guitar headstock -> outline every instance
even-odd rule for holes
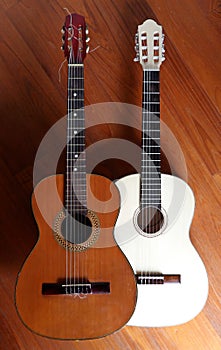
[[[135,63],[139,61],[143,68],[147,70],[159,69],[161,64],[165,59],[164,55],[165,51],[164,46],[164,35],[162,32],[162,26],[158,25],[154,20],[148,19],[142,24],[138,26],[138,30],[135,36],[135,44],[136,58],[134,59]]]
[[[70,64],[71,63],[82,64],[86,56],[86,54],[89,50],[87,43],[90,39],[88,36],[88,29],[86,25],[84,17],[80,15],[76,14],[71,14],[66,17],[65,22],[63,27],[61,31],[63,35],[62,40],[63,45],[62,45],[61,49],[64,50],[64,54]]]

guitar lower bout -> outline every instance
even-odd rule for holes
[[[117,188],[106,178],[96,175],[87,175],[88,200],[87,218],[89,222],[90,234],[81,241],[79,233],[67,242],[62,225],[65,225],[66,214],[62,207],[64,188],[64,175],[57,175],[42,180],[35,189],[32,200],[33,210],[39,229],[39,238],[34,248],[26,260],[17,278],[15,298],[17,311],[24,324],[31,330],[39,335],[63,340],[88,339],[98,338],[112,333],[119,329],[127,323],[135,309],[137,288],[134,273],[128,261],[113,239],[113,227],[117,218],[119,207],[119,194]],[[93,205],[94,197],[103,203],[103,212],[93,211]],[[38,203],[42,203],[42,208],[39,207]],[[54,191],[56,183],[57,193]],[[44,218],[44,213],[48,214]]]

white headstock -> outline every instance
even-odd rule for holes
[[[144,70],[155,70],[153,69],[159,70],[161,63],[165,60],[164,53],[165,51],[163,42],[164,40],[164,35],[162,32],[162,26],[158,25],[154,20],[148,19],[142,24],[138,26],[138,30],[135,36],[135,45],[136,57],[134,60],[135,62],[139,61],[142,66]]]

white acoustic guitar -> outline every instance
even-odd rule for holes
[[[137,279],[138,291],[138,297],[136,309],[128,325],[154,327],[177,325],[188,321],[196,316],[202,309],[206,301],[208,293],[208,282],[207,273],[201,259],[190,241],[189,231],[194,211],[195,202],[193,193],[189,186],[182,180],[172,175],[161,174],[160,157],[160,95],[159,74],[160,66],[164,58],[164,50],[162,28],[152,20],[148,20],[138,27],[138,31],[135,37],[137,56],[134,60],[140,62],[143,68],[142,132],[142,155],[141,174],[132,174],[115,182],[120,192],[121,202],[121,207],[115,228],[115,239],[131,264]]]

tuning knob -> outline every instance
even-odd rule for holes
[[[139,44],[136,44],[134,47],[135,51],[138,52],[139,52]]]
[[[165,36],[163,33],[162,35],[161,42],[163,45]]]
[[[137,32],[135,35],[135,44],[138,44],[139,42],[139,36]]]
[[[85,31],[86,35],[90,34],[89,33],[89,32],[87,25]]]
[[[90,48],[89,47],[87,44],[86,49],[86,53],[89,53]]]
[[[139,62],[140,60],[139,56],[138,55],[134,58],[134,62]]]
[[[65,32],[65,26],[63,26],[61,30],[61,33],[64,34]]]
[[[64,49],[64,45],[63,46],[62,44],[61,49],[63,52],[65,48]]]

